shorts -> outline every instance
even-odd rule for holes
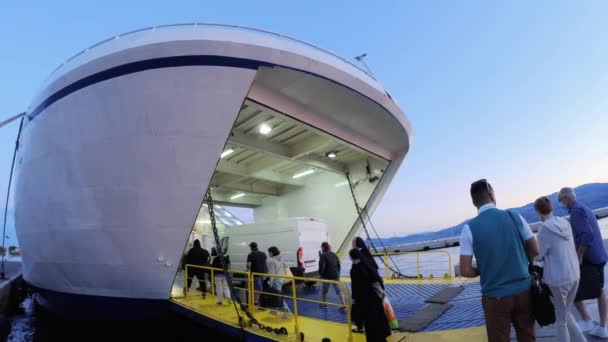
[[[593,264],[583,261],[580,272],[580,279],[575,301],[576,302],[584,300],[599,298],[605,283],[604,274],[604,269],[605,263],[599,264]]]
[[[264,278],[259,276],[255,276],[253,280],[254,290],[257,291],[263,291],[263,286]]]
[[[322,292],[324,295],[328,293],[329,292],[329,288],[330,286],[333,287],[336,294],[336,295],[340,295],[342,292],[342,291],[341,287],[337,284],[326,283],[322,283]]]

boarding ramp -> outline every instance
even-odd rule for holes
[[[350,307],[350,278],[343,278],[341,282],[299,277],[293,277],[264,274],[250,274],[246,272],[229,270],[235,280],[233,284],[237,293],[237,311],[226,303],[221,306],[216,304],[214,275],[219,269],[191,265],[187,265],[180,277],[181,281],[176,283],[171,300],[177,311],[209,325],[217,326],[219,321],[221,326],[235,334],[248,334],[254,336],[262,336],[274,341],[294,341],[301,333],[305,336],[304,340],[319,341],[326,337],[334,341],[365,341],[364,335],[352,333],[352,321]],[[385,282],[386,292],[389,297],[398,320],[403,321],[409,318],[417,319],[417,313],[423,312],[426,307],[434,305],[447,305],[441,311],[416,329],[417,333],[395,330],[389,341],[396,341],[407,336],[409,340],[442,340],[441,336],[449,331],[449,336],[479,336],[483,335],[484,321],[480,303],[480,289],[478,281],[465,282],[459,278],[449,278],[394,279],[389,277]],[[213,294],[208,294],[205,299],[196,289],[183,292],[183,285],[187,278],[188,271],[194,268],[201,268],[209,272],[209,286]],[[253,287],[253,276],[288,279],[283,292],[279,294],[263,291],[256,291]],[[277,308],[262,308],[255,305],[255,295],[282,297],[288,305],[288,314]],[[339,286],[346,295],[347,301],[346,305],[342,306],[337,295],[331,287],[326,302],[320,301],[322,283]],[[429,299],[440,297],[448,291],[454,296],[447,299],[448,304],[437,304],[427,303]],[[305,286],[306,282],[317,282],[314,286]],[[471,340],[484,340],[480,336]],[[198,286],[194,281],[191,290]],[[322,309],[320,305],[328,305]]]
[[[234,279],[233,285],[236,303],[218,305],[215,293],[215,273],[222,270],[214,268],[192,265],[186,265],[183,274],[182,280],[173,291],[171,301],[179,306],[179,312],[186,310],[188,315],[197,314],[199,319],[223,322],[236,333],[267,337],[271,340],[285,341],[302,340],[319,341],[326,337],[334,341],[359,341],[353,336],[351,316],[350,290],[347,285],[339,281],[248,272],[229,270]],[[298,286],[297,284],[307,282],[324,283],[339,287],[345,296],[347,302],[343,305],[331,298],[324,302],[319,300],[320,296],[301,296],[297,292],[306,285]],[[203,270],[209,274],[209,281],[207,285],[211,291],[204,298],[200,292],[190,290],[180,291],[179,286],[186,283],[190,273],[194,270]],[[279,293],[270,292],[266,289],[259,291],[253,287],[255,277],[268,278],[279,278],[287,280],[283,292]],[[288,304],[288,311],[280,308],[264,308],[257,305],[255,300],[256,296],[280,297]],[[320,311],[320,305],[326,305],[329,310],[338,312],[342,319],[331,320],[318,317],[314,313]],[[194,283],[191,289],[197,287]],[[231,305],[237,307],[235,311]]]

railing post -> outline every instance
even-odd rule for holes
[[[342,286],[344,290],[344,295],[346,298],[346,303],[347,307],[346,309],[347,313],[348,337],[348,341],[351,342],[353,341],[352,321],[351,302],[351,298],[350,294],[346,285],[341,282],[339,282],[340,286]]]
[[[452,278],[452,274],[451,273],[452,267],[451,254],[447,252],[446,253],[448,256],[448,272],[447,272],[449,276],[450,280]]]
[[[292,277],[291,281],[292,295],[294,312],[295,324],[296,339],[297,341],[300,337],[299,328],[298,314],[297,297],[295,279]]]
[[[416,264],[417,273],[416,278],[419,279],[421,278],[420,267],[420,252],[416,252],[417,261]]]
[[[254,295],[253,290],[254,292],[253,279],[253,274],[254,273],[250,272],[248,274],[248,282],[247,280],[248,288],[248,305],[252,310],[254,307]]]
[[[210,277],[211,277],[210,282],[211,280],[211,294],[212,296],[218,292],[215,289],[214,274],[214,270],[215,269],[211,268]]]
[[[189,291],[188,284],[188,264],[186,264],[184,268],[184,297],[187,297],[188,289]]]
[[[384,258],[385,274],[385,278],[386,280],[390,279],[389,262],[389,256],[387,252],[384,253]]]

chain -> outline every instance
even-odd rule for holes
[[[357,212],[358,218],[361,222],[364,231],[371,246],[375,253],[379,253],[373,242],[371,238],[365,223],[363,215],[363,209],[361,209],[358,203],[352,182],[349,173],[346,173],[346,176],[351,193]],[[401,273],[397,265],[392,258],[389,256],[390,261],[393,263],[394,269],[389,265],[389,269],[400,278],[406,278],[410,279],[415,277],[408,276]],[[372,224],[372,228],[376,234],[379,240],[382,244],[381,240]],[[367,217],[370,224],[371,224],[371,219],[367,213],[367,211],[364,211]],[[384,250],[384,253],[387,253],[386,248],[382,243]],[[380,256],[377,257],[380,258]]]
[[[213,232],[216,245],[216,249],[226,278],[234,307],[237,314],[238,321],[244,335],[244,328],[245,322],[242,318],[236,305],[237,296],[232,284],[232,274],[229,272],[227,263],[225,262],[223,246],[222,246],[217,228],[214,210],[213,200],[210,188],[206,194],[208,210],[209,211],[210,221]],[[245,313],[248,317],[250,319],[248,323],[249,327],[256,325],[261,329],[278,334],[288,335],[288,330],[284,327],[278,328],[274,328],[270,326],[265,326],[255,319],[248,308],[242,307]]]
[[[211,225],[213,232],[216,245],[216,248],[220,262],[222,266],[231,297],[234,308],[237,315],[240,328],[244,329],[243,324],[244,320],[242,318],[236,305],[236,302],[238,298],[232,284],[232,274],[229,272],[227,264],[224,257],[224,250],[220,240],[219,235],[217,228],[215,216],[214,212],[213,199],[209,188],[206,195],[208,209]]]

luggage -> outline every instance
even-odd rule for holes
[[[279,308],[283,306],[283,297],[276,295],[282,295],[282,293],[274,288],[267,285],[267,282],[264,282],[263,293],[260,294],[260,306],[267,308]]]

